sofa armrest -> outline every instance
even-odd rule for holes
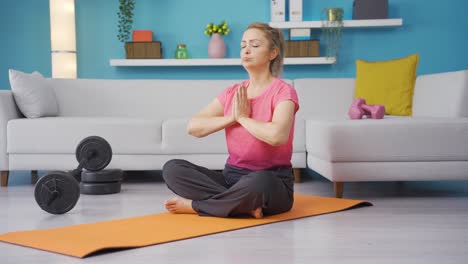
[[[0,171],[8,170],[7,140],[7,125],[9,120],[14,119],[21,118],[25,117],[21,113],[17,107],[12,94],[11,90],[0,90]]]
[[[422,75],[418,76],[416,82],[413,101],[413,116],[446,117],[468,117],[468,70],[462,71],[450,72]]]

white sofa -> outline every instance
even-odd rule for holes
[[[293,80],[301,101],[302,111],[298,112],[298,117],[306,120],[306,138],[307,166],[333,182],[336,196],[342,197],[344,182],[371,181],[408,181],[431,180],[468,180],[468,70],[452,72],[417,76],[413,100],[413,115],[409,117],[387,115],[381,120],[372,119],[352,120],[345,115],[354,95],[354,79],[303,79]]]
[[[113,151],[112,161],[107,168],[119,168],[125,170],[160,170],[166,161],[176,158],[186,159],[211,169],[223,169],[228,155],[223,131],[221,131],[201,139],[190,136],[185,132],[188,118],[214,99],[221,91],[240,80],[145,80],[51,79],[50,84],[53,88],[58,102],[59,115],[54,117],[46,117],[29,119],[22,116],[16,107],[13,95],[10,90],[0,91],[0,168],[5,186],[10,170],[69,170],[78,166],[74,152],[77,145],[83,138],[92,135],[103,136],[110,144]],[[300,123],[295,142],[292,163],[295,168],[306,168],[304,124]]]
[[[108,140],[112,147],[114,155],[108,168],[119,168],[125,170],[159,170],[167,160],[175,158],[186,159],[212,169],[223,169],[227,156],[227,151],[222,131],[201,139],[189,136],[186,132],[186,124],[189,117],[209,102],[221,91],[239,80],[119,80],[79,79],[75,80],[51,79],[50,83],[58,100],[59,113],[57,117],[24,118],[17,108],[11,90],[0,91],[0,169],[2,173],[2,185],[7,185],[8,171],[21,170],[69,170],[76,167],[75,149],[80,140],[91,135],[99,135]],[[290,80],[299,94],[301,108],[297,115],[292,163],[297,177],[300,168],[308,167],[334,182],[336,197],[342,196],[344,182],[360,181],[415,180],[445,180],[468,179],[468,71],[455,72],[418,76],[415,89],[412,117],[385,116],[382,120],[365,119],[361,120],[348,120],[347,111],[353,99],[354,91],[354,79],[324,79],[314,78]]]

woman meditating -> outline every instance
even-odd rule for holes
[[[179,196],[166,201],[165,206],[170,213],[191,213],[206,216],[231,217],[249,214],[256,218],[289,211],[293,204],[293,189],[294,179],[291,162],[295,115],[299,108],[297,93],[293,87],[279,78],[283,66],[284,40],[281,30],[273,28],[263,23],[253,23],[248,26],[242,37],[240,54],[242,65],[248,73],[249,79],[226,89],[204,108],[192,117],[187,126],[188,133],[196,137],[203,137],[223,129],[225,132],[229,156],[222,172],[214,171],[180,159],[170,160],[163,166],[163,177],[169,189]]]

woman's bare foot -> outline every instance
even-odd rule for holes
[[[166,201],[165,204],[166,209],[171,213],[180,214],[196,214],[196,212],[192,207],[192,200],[187,199],[179,197],[175,197]]]
[[[250,213],[254,218],[258,219],[263,218],[263,214],[262,209],[260,206],[259,208],[257,208]]]

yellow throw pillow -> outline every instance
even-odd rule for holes
[[[409,116],[412,115],[412,105],[418,59],[418,54],[414,54],[406,57],[392,60],[371,62],[360,60],[356,60],[356,77],[355,98],[364,98],[367,104],[381,104],[385,106],[386,114],[391,115]]]

